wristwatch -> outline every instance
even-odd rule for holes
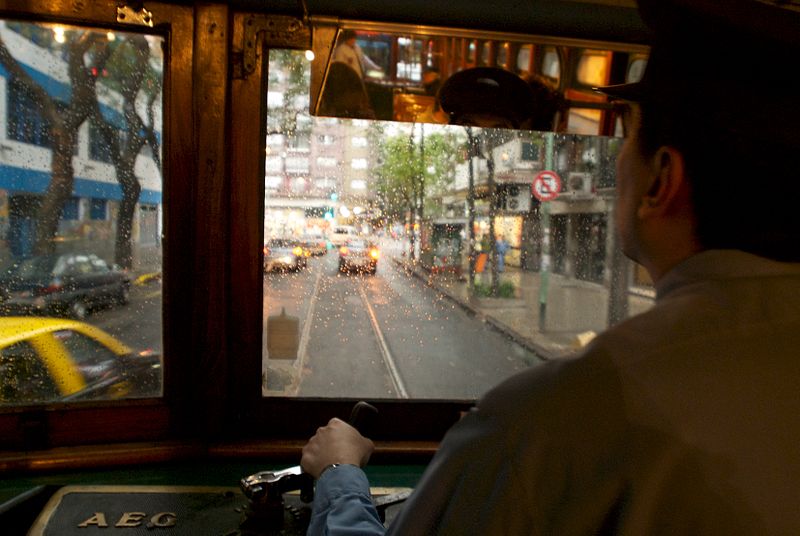
[[[321,471],[319,476],[318,479],[321,478],[324,473],[331,469],[333,469],[343,465],[351,465],[355,467],[358,467],[353,464],[348,464],[334,463],[327,466]]]

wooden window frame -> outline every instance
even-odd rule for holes
[[[34,467],[39,454],[53,449],[91,444],[107,444],[137,441],[158,441],[173,438],[183,429],[174,425],[181,413],[187,414],[187,381],[176,381],[190,366],[193,352],[199,345],[192,340],[192,325],[184,313],[186,307],[178,297],[192,298],[191,274],[195,271],[197,253],[188,245],[196,231],[182,224],[196,210],[195,161],[189,157],[196,147],[192,94],[194,16],[191,8],[159,3],[148,3],[147,7],[154,15],[154,29],[117,23],[117,1],[102,1],[68,4],[38,0],[9,0],[0,6],[0,17],[31,22],[56,22],[77,26],[106,28],[130,32],[142,32],[164,36],[166,45],[163,98],[163,194],[165,206],[164,228],[166,238],[164,242],[163,315],[165,392],[163,399],[120,401],[4,408],[0,412],[0,455],[4,467]],[[184,200],[170,206],[169,199]],[[170,263],[170,259],[185,259],[180,263]]]

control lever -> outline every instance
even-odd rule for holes
[[[283,494],[290,491],[300,490],[300,497],[303,502],[310,503],[314,496],[314,480],[312,476],[304,472],[298,465],[277,471],[262,471],[241,479],[240,486],[245,496],[249,499],[250,503],[247,514],[250,522],[263,523],[273,527],[280,527],[283,519]],[[367,402],[359,401],[353,408],[347,423],[358,429],[360,433],[365,434],[371,429],[378,412],[376,408]]]

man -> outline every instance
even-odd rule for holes
[[[800,108],[796,103],[799,86],[792,63],[800,48],[800,15],[795,11],[749,0],[730,0],[722,7],[698,0],[640,0],[640,11],[656,37],[642,82],[605,90],[629,102],[625,119],[626,139],[617,161],[616,227],[624,252],[646,268],[656,284],[657,303],[650,311],[625,321],[597,337],[579,357],[551,362],[521,373],[492,390],[448,434],[404,509],[389,529],[394,534],[800,534],[800,511],[795,504],[800,492],[800,358],[800,180],[794,155],[800,150]],[[341,421],[333,420],[308,443],[301,463],[309,473],[320,476],[311,533],[334,533],[346,514],[369,534],[381,534],[382,526],[370,525],[369,508],[353,508],[348,500],[368,498],[364,482],[354,482],[371,451],[371,443]],[[756,199],[754,191],[767,191],[772,180],[777,194]],[[351,465],[323,469],[335,461]]]
[[[363,79],[365,72],[372,71],[382,71],[381,67],[369,58],[363,51],[356,41],[357,35],[355,31],[351,30],[343,30],[341,37],[341,41],[334,51],[332,57],[332,62],[340,62],[345,64],[355,71],[359,78]]]
[[[497,256],[498,272],[504,272],[505,262],[505,256],[507,252],[510,247],[509,243],[505,240],[503,235],[499,234],[496,240],[495,245],[497,252]]]

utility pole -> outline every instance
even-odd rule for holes
[[[417,210],[416,187],[412,182],[410,209],[410,224],[409,228],[410,232],[410,247],[409,258],[413,263],[416,259],[416,236],[415,231]],[[409,158],[411,162],[413,162],[414,154],[414,135],[415,123],[412,123],[411,127],[411,131],[409,135],[408,148]]]
[[[476,147],[476,141],[472,134],[472,129],[468,126],[466,129],[468,140],[468,189],[467,196],[468,228],[468,254],[469,266],[468,289],[470,293],[474,289],[475,275],[475,266],[476,262],[475,255],[475,194],[474,176],[473,159],[477,152]]]
[[[543,201],[541,204],[541,228],[542,252],[541,256],[540,273],[539,304],[539,332],[546,332],[547,299],[548,301],[550,266],[551,262],[550,249],[550,201]],[[554,162],[554,135],[551,131],[544,134],[545,138],[545,170],[552,170]]]
[[[495,223],[496,214],[497,195],[494,177],[494,163],[493,152],[490,145],[488,150],[487,161],[487,180],[489,192],[489,233],[490,237],[489,241],[490,249],[489,256],[491,260],[491,297],[497,297],[499,292],[498,255],[496,244]]]

